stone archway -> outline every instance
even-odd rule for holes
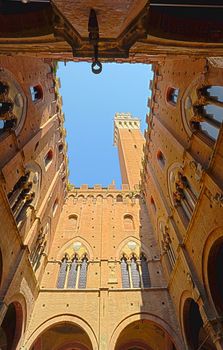
[[[223,237],[219,237],[213,244],[209,252],[207,264],[207,271],[208,283],[212,299],[216,309],[220,315],[223,315],[223,281],[222,277],[223,255]]]
[[[112,334],[109,346],[109,350],[151,350],[155,349],[176,350],[180,350],[184,348],[183,345],[174,330],[163,320],[156,316],[145,313],[141,314],[135,314],[123,320],[116,328]]]
[[[205,329],[203,326],[203,321],[200,312],[198,304],[191,298],[186,298],[183,308],[183,323],[185,338],[189,350],[214,350],[216,349]]]
[[[36,340],[30,350],[93,350],[92,344],[90,338],[84,329],[78,325],[66,322],[62,322],[53,325],[40,334]]]
[[[147,320],[142,319],[129,324],[128,326],[123,329],[119,336],[115,345],[115,350],[152,350],[157,349],[174,350],[176,349],[173,343],[167,333],[157,325]]]
[[[6,313],[2,323],[0,327],[0,349],[3,350],[11,350],[16,349],[19,341],[21,337],[23,325],[23,316],[22,307],[20,303],[16,301],[10,304],[9,305]]]
[[[70,327],[74,326],[74,333],[75,329],[80,330],[85,337],[85,339],[88,339],[87,343],[83,341],[81,342],[74,336],[71,340],[67,339],[63,344],[54,344],[54,348],[50,348],[50,350],[54,349],[57,350],[66,349],[66,346],[71,346],[68,344],[81,344],[82,346],[81,350],[94,350],[98,350],[98,343],[96,335],[94,331],[90,325],[86,321],[81,318],[74,315],[68,314],[64,314],[53,317],[47,320],[36,328],[34,332],[31,334],[29,338],[24,341],[24,347],[28,350],[42,350],[39,344],[41,344],[41,336],[49,330],[53,329],[55,327],[62,325],[67,325]],[[84,346],[88,348],[86,349],[84,347]],[[89,348],[90,345],[90,349]]]

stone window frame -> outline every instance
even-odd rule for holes
[[[133,251],[129,256],[124,252],[123,251],[120,257],[121,276],[122,284],[122,288],[130,289],[139,288],[141,289],[146,288],[150,288],[151,286],[151,282],[148,264],[148,260],[145,253],[141,252],[139,257]]]
[[[81,255],[81,257],[76,253],[71,257],[66,253],[65,253],[63,258],[62,258],[60,263],[60,267],[57,279],[57,289],[73,289],[75,290],[86,289],[87,283],[88,269],[89,261],[88,254],[87,252]],[[84,266],[85,261],[86,262],[86,266]]]

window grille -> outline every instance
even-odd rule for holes
[[[71,266],[69,272],[67,286],[69,288],[75,288],[76,286],[77,274],[78,262],[76,256],[72,261]]]
[[[132,287],[135,288],[139,288],[141,287],[140,282],[140,277],[138,263],[137,265],[136,259],[137,258],[133,257],[131,259],[131,271]]]
[[[67,270],[68,266],[68,262],[67,258],[64,258],[62,261],[61,266],[60,264],[60,268],[57,284],[57,288],[61,288],[60,289],[64,288],[66,279]]]
[[[141,264],[142,278],[143,286],[144,288],[148,288],[151,287],[151,283],[149,273],[147,260],[145,256],[143,254],[141,257]]]
[[[78,285],[79,288],[82,289],[86,288],[87,274],[87,259],[85,256],[82,260],[82,262],[80,268],[79,284]]]
[[[127,260],[123,257],[121,260],[121,267],[122,283],[122,287],[125,288],[130,288],[129,273],[127,264]]]

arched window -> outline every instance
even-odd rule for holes
[[[73,214],[71,215],[69,215],[69,227],[71,227],[75,230],[77,227],[77,223],[78,219],[77,215]]]
[[[77,256],[75,256],[72,261],[70,267],[68,278],[67,288],[76,288],[77,275],[78,267],[78,260]]]
[[[17,223],[17,224],[24,220],[26,213],[26,211],[28,208],[32,203],[35,197],[35,193],[33,190],[33,180],[31,176],[31,172],[27,171],[25,175],[20,177],[20,178],[14,186],[11,192],[8,193],[8,198],[11,209],[14,217]]]
[[[172,104],[175,105],[177,104],[179,92],[179,89],[177,88],[170,87],[167,92],[167,101]]]
[[[197,99],[196,104],[193,105],[192,112],[189,116],[189,123],[192,130],[193,131],[200,133],[201,136],[207,137],[211,140],[215,142],[218,137],[219,131],[221,127],[223,119],[223,86],[203,86],[197,90]]]
[[[42,99],[43,95],[42,87],[39,85],[35,85],[37,86],[31,86],[30,89],[31,97],[33,102],[35,102],[41,99]]]
[[[130,288],[129,272],[128,270],[127,259],[123,256],[121,259],[121,267],[122,283],[122,287],[125,288]]]
[[[186,226],[188,225],[193,213],[197,200],[197,195],[193,189],[192,188],[186,176],[185,176],[180,172],[178,172],[177,177],[177,179],[175,183],[175,187],[176,191],[173,194],[175,205],[184,225]]]
[[[62,260],[58,277],[57,288],[65,288],[82,289],[86,288],[87,278],[87,277],[88,260],[86,254],[80,261],[75,253],[74,259],[70,260],[69,260],[67,254]]]
[[[142,282],[142,286],[143,288],[147,288],[151,287],[151,283],[149,273],[148,267],[148,263],[146,258],[144,254],[142,254],[140,259],[141,261],[141,270]]]
[[[165,254],[166,252],[166,254],[168,261],[168,266],[171,271],[174,268],[176,260],[175,254],[172,246],[172,242],[168,232],[168,230],[167,228],[162,221],[161,223],[160,221],[159,228],[161,235],[161,239],[162,249]]]
[[[58,278],[57,284],[57,288],[61,288],[60,289],[64,288],[65,284],[66,278],[68,267],[68,259],[66,255],[65,256],[62,260],[60,267]]]
[[[82,260],[81,262],[80,269],[79,279],[78,288],[82,289],[86,288],[87,276],[87,263],[88,261],[86,255]]]
[[[201,97],[205,98],[207,102],[218,102],[223,103],[223,86],[205,86],[199,89],[198,90],[198,96]]]
[[[53,151],[51,150],[49,150],[45,156],[44,159],[44,164],[46,169],[48,169],[48,168],[52,161],[53,157]]]
[[[49,231],[49,223],[47,223],[45,227],[41,231],[38,235],[37,239],[36,240],[34,248],[30,256],[30,260],[33,267],[34,271],[37,271],[41,263],[41,259],[46,252],[47,240],[50,238],[48,237]]]
[[[127,215],[124,216],[124,229],[127,230],[134,230],[134,223],[132,215],[127,214]]]
[[[204,106],[196,105],[193,108],[194,115],[191,119],[191,122],[190,120],[192,130],[201,132],[206,136],[215,141],[216,141],[218,136],[219,132],[223,119],[222,113],[223,111],[222,107],[217,106],[212,104],[213,105],[208,105]]]
[[[133,256],[131,259],[131,277],[132,287],[135,288],[139,288],[141,287],[140,278],[139,268],[136,260],[136,257]]]
[[[161,168],[164,168],[165,166],[166,160],[162,152],[159,150],[157,153],[157,159],[159,164]]]
[[[151,287],[151,285],[149,273],[147,260],[143,253],[142,255],[141,253],[140,259],[136,259],[138,258],[133,254],[132,254],[129,261],[124,255],[123,255],[121,259],[121,267],[122,283],[122,287],[125,288],[147,288]]]

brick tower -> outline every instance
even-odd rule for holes
[[[133,189],[139,185],[141,164],[142,163],[143,149],[144,139],[140,130],[140,120],[134,117],[129,113],[116,113],[114,120],[114,143],[118,148],[119,159],[122,178],[122,183],[129,185],[130,189]]]

